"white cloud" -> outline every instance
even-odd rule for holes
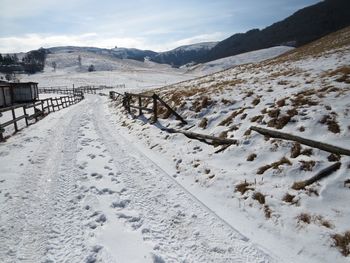
[[[95,33],[86,33],[79,35],[53,35],[27,34],[23,36],[9,37],[0,37],[0,53],[7,53],[22,52],[40,48],[41,47],[47,48],[57,46],[65,46],[69,45],[74,46],[89,46],[105,48],[112,48],[116,46],[123,47],[135,48],[144,46],[144,41],[142,38],[116,37],[108,37],[100,36]]]
[[[194,36],[192,37],[179,40],[173,43],[174,47],[182,46],[184,45],[188,45],[196,43],[205,42],[218,41],[223,39],[224,35],[222,32],[214,32],[216,33],[209,34],[205,34]]]

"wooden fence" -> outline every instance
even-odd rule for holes
[[[107,86],[103,85],[97,86],[82,86],[75,88],[67,88],[66,86],[62,86],[42,87],[38,88],[38,92],[40,93],[59,94],[73,95],[77,92],[81,92],[87,94],[95,94],[99,91],[106,89],[125,88],[125,84],[117,84],[119,85],[111,86]]]
[[[64,96],[60,97],[43,99],[32,103],[22,104],[0,109],[0,141],[3,141],[4,139],[5,128],[13,124],[15,132],[18,132],[19,130],[18,122],[24,119],[26,127],[30,125],[30,121],[34,120],[36,122],[41,118],[47,115],[52,112],[54,112],[80,102],[84,97],[82,93],[77,92],[71,96]],[[2,123],[1,118],[7,112],[11,113],[11,118],[7,121]],[[16,114],[16,110],[20,109],[22,107],[23,114],[20,115]],[[32,108],[35,113],[29,114],[28,110]]]
[[[163,100],[156,94],[150,95],[127,93],[122,94],[114,91],[110,91],[109,95],[112,100],[116,100],[120,99],[123,104],[124,108],[130,113],[132,108],[138,110],[138,114],[141,115],[145,112],[151,113],[153,114],[152,118],[152,122],[156,122],[158,119],[158,110],[159,106],[165,107],[170,116],[172,114],[179,120],[184,124],[188,123],[173,109]],[[150,108],[147,107],[151,104],[152,107]]]

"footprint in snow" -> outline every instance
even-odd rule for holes
[[[94,154],[88,154],[87,156],[91,158],[91,159],[95,159],[96,157],[96,155]]]
[[[91,177],[93,177],[97,180],[102,179],[103,175],[98,173],[94,173],[96,172],[92,173],[91,172]]]

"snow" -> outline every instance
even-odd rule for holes
[[[86,99],[78,104],[51,114],[38,123],[23,130],[1,145],[0,189],[1,213],[0,257],[3,262],[41,261],[100,262],[200,262],[205,261],[226,262],[230,260],[237,262],[274,262],[273,259],[230,226],[183,188],[169,175],[133,146],[116,131],[105,98],[89,94]]]
[[[350,210],[348,203],[350,192],[344,183],[348,176],[350,160],[348,156],[341,156],[342,167],[329,177],[300,191],[290,188],[294,182],[309,178],[332,163],[329,159],[329,153],[312,148],[312,153],[291,157],[292,142],[270,139],[253,132],[245,134],[251,125],[277,129],[267,125],[273,118],[273,110],[280,109],[279,116],[288,115],[294,108],[297,112],[281,130],[307,138],[322,141],[350,149],[349,126],[349,90],[348,75],[334,71],[350,65],[349,45],[333,47],[332,43],[326,52],[314,53],[315,47],[293,51],[285,56],[258,63],[259,56],[254,56],[253,63],[238,66],[200,78],[195,78],[204,72],[190,73],[153,64],[130,64],[125,60],[125,70],[120,68],[109,71],[81,72],[77,65],[68,65],[54,72],[48,66],[43,73],[21,78],[38,82],[42,86],[65,85],[101,85],[126,84],[126,89],[114,89],[120,92],[130,90],[155,92],[170,103],[190,124],[182,127],[173,117],[161,119],[155,126],[146,121],[152,116],[131,116],[105,96],[91,95],[78,104],[49,115],[36,124],[24,129],[0,145],[0,259],[5,262],[65,262],[312,262],[349,262],[335,246],[331,236],[349,231]],[[219,153],[215,153],[219,148],[188,138],[181,134],[169,134],[158,127],[172,127],[217,136],[224,134],[240,142]],[[291,163],[257,174],[261,167],[277,161],[285,156]],[[335,118],[340,130],[337,134],[330,131],[327,122],[320,122],[325,115]],[[245,182],[251,184],[245,193],[236,192],[236,186]],[[261,204],[253,198],[256,193],[264,194],[265,203]],[[303,162],[315,162],[310,171],[302,166]],[[283,200],[286,192],[294,196],[292,203]],[[299,219],[302,213],[310,216],[310,224]],[[205,128],[197,126],[204,117],[209,121]],[[248,162],[246,157],[253,153],[257,155],[254,161]],[[99,56],[102,65],[112,63]],[[285,105],[278,106],[280,99],[285,99]],[[173,83],[163,88],[151,89]],[[205,95],[209,102],[203,103]],[[238,114],[231,118],[233,111]],[[302,150],[310,149],[302,145]]]
[[[235,66],[250,63],[257,63],[269,59],[276,57],[284,53],[294,49],[293,47],[281,46],[278,46],[269,48],[253,51],[237,55],[224,58],[193,66],[188,69],[191,72],[201,73],[203,75],[209,74],[228,69]]]

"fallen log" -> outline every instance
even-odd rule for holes
[[[192,139],[196,139],[210,144],[217,145],[227,145],[238,144],[238,140],[232,139],[223,138],[219,138],[214,136],[202,134],[186,131],[179,130],[170,128],[165,128],[161,130],[163,130],[170,133],[181,133],[185,135],[187,137]],[[207,142],[210,141],[211,143]]]
[[[298,190],[304,189],[307,186],[313,184],[313,183],[322,179],[328,176],[339,169],[341,165],[341,163],[339,162],[337,162],[326,168],[322,170],[317,174],[309,179],[303,181],[295,182],[292,187],[293,189]]]
[[[290,134],[277,131],[259,127],[253,126],[251,126],[250,129],[259,133],[265,135],[275,138],[279,138],[287,140],[295,141],[305,145],[332,153],[341,155],[345,155],[350,156],[350,150],[335,146],[325,143],[304,138]]]

